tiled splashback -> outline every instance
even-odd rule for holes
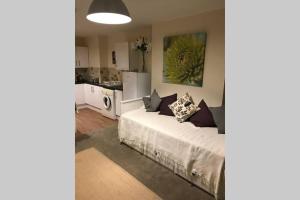
[[[88,80],[86,81],[100,80],[101,82],[106,81],[122,81],[122,76],[121,71],[119,71],[114,68],[93,68],[89,67],[91,68],[75,68],[76,79],[77,81],[79,76],[81,78],[79,79]]]
[[[121,71],[119,71],[114,68],[101,68],[100,71],[100,75],[102,83],[104,81],[122,81],[122,76]]]
[[[91,68],[75,68],[75,72],[76,78],[77,80],[78,78],[79,77],[84,80],[88,80],[91,81],[96,79],[96,80],[98,79],[99,81],[100,74],[100,70],[99,68],[95,68],[89,67]]]

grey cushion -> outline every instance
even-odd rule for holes
[[[149,112],[155,112],[157,111],[159,106],[161,102],[161,100],[157,92],[155,91],[157,90],[154,90],[150,97],[143,97],[143,101],[145,106],[146,111]]]
[[[156,90],[154,90],[150,97],[150,104],[151,104],[150,108],[149,108],[145,111],[150,112],[156,112],[160,104],[161,100]]]
[[[145,109],[149,109],[151,106],[151,102],[150,97],[143,97],[143,101],[144,103]]]
[[[222,107],[209,107],[210,110],[212,114],[216,125],[217,125],[218,129],[218,133],[221,134],[225,134],[225,106],[220,106]]]

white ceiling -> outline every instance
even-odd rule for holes
[[[162,21],[166,21],[170,20],[199,14],[203,12],[219,9],[225,8],[225,0],[123,0],[127,7],[129,11],[132,18],[132,22],[128,24],[118,25],[104,25],[91,22],[86,19],[86,15],[88,8],[92,1],[93,0],[75,0],[75,31],[77,36],[105,35],[107,35],[112,32],[119,31],[127,30],[140,27],[148,26],[156,22]]]

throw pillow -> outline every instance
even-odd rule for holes
[[[218,133],[221,134],[225,134],[225,106],[220,106],[222,107],[211,107],[209,108],[212,113],[212,114],[214,118],[215,124],[217,125],[218,129]]]
[[[179,122],[183,122],[193,115],[196,112],[200,109],[196,105],[195,106],[191,97],[187,92],[183,97],[180,98],[175,102],[169,105],[169,107],[172,111],[176,118]]]
[[[168,106],[170,104],[171,104],[177,100],[177,93],[174,94],[169,96],[163,97],[161,98],[161,102],[158,109],[160,111],[159,114],[164,115],[170,116],[174,116],[173,112],[172,111]]]
[[[189,120],[192,123],[196,126],[199,127],[217,127],[214,121],[213,115],[212,114],[204,100],[202,99],[198,106],[201,109],[195,113]]]
[[[151,106],[151,102],[150,97],[143,97],[142,100],[143,98],[144,105],[146,110],[150,108]]]
[[[149,108],[145,111],[150,112],[155,112],[157,111],[159,106],[161,102],[161,99],[158,94],[156,90],[154,90],[150,97],[150,108]]]
[[[150,97],[143,97],[143,100],[145,108],[147,112],[156,112],[160,104],[161,100],[156,90],[154,90]]]

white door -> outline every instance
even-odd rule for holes
[[[122,43],[117,43],[115,44],[116,62],[116,68],[119,70],[129,70],[129,47],[128,42],[124,42]]]
[[[84,89],[84,85],[86,84],[76,84],[75,87],[75,98],[76,104],[85,104],[85,100]]]
[[[88,47],[76,47],[76,67],[79,68],[86,68],[90,65],[89,64]]]
[[[116,111],[116,115],[120,116],[121,112],[121,102],[123,98],[123,92],[119,90],[115,90],[115,95]]]

